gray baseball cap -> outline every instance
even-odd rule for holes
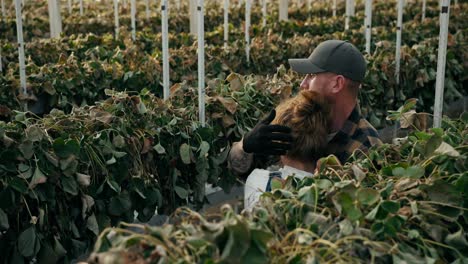
[[[299,73],[305,74],[326,72],[330,72],[342,75],[354,81],[362,82],[366,72],[366,62],[361,52],[352,44],[348,42],[340,40],[328,40],[319,44],[308,58],[302,59],[288,59],[291,69]]]

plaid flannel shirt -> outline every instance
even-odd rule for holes
[[[381,145],[382,143],[376,130],[367,120],[361,117],[359,107],[356,106],[343,126],[329,142],[327,148],[328,154],[333,154],[344,164],[348,159],[356,150],[360,150],[366,154],[369,148],[375,145]]]

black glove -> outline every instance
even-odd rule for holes
[[[293,140],[291,133],[291,129],[289,127],[280,125],[269,125],[274,119],[276,114],[276,110],[272,110],[267,118],[261,121],[249,132],[244,136],[243,143],[243,150],[248,153],[252,153],[266,155],[283,155],[291,148],[291,144]]]

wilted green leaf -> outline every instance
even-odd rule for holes
[[[118,193],[122,190],[121,189],[117,182],[116,182],[112,180],[107,180],[107,182],[110,188],[114,190],[114,191]]]
[[[9,223],[7,214],[0,208],[0,230],[7,230],[9,227]]]
[[[116,160],[114,156],[113,156],[108,160],[106,162],[107,165],[111,165],[116,163]]]
[[[34,148],[33,143],[31,140],[27,140],[23,142],[22,142],[18,147],[22,154],[25,159],[31,159],[34,154]]]
[[[406,170],[406,176],[413,179],[418,179],[424,176],[425,172],[424,168],[415,165],[415,166],[408,167]]]
[[[68,140],[66,143],[65,140],[61,138],[59,138],[54,141],[53,146],[54,151],[57,155],[58,157],[63,158],[67,158],[71,155],[73,155],[78,156],[80,152],[80,147],[79,143],[75,140]]]
[[[127,155],[127,154],[126,152],[122,152],[114,151],[112,152],[114,157],[117,158],[121,158]]]
[[[314,207],[317,205],[318,195],[317,191],[314,185],[301,188],[298,192],[298,198],[303,202],[313,207]]]
[[[166,152],[164,147],[159,143],[152,148],[159,154],[165,154]]]
[[[430,157],[434,152],[441,144],[442,143],[442,139],[440,136],[434,135],[427,141],[427,142],[424,149],[424,153],[425,157]]]
[[[238,220],[231,222],[231,224],[225,227],[228,234],[228,238],[226,243],[223,248],[221,248],[222,252],[221,259],[231,263],[239,260],[239,257],[244,255],[247,251],[250,244],[250,235],[248,225],[243,221]]]
[[[210,146],[208,142],[204,141],[202,141],[200,145],[199,150],[200,152],[199,157],[205,157],[205,156],[208,152],[210,148]]]
[[[407,171],[403,168],[401,167],[397,167],[392,170],[392,175],[395,176],[401,177],[405,176],[406,172]]]
[[[431,185],[424,185],[420,188],[426,191],[428,196],[431,201],[436,201],[440,203],[445,203],[451,205],[460,206],[462,202],[462,197],[461,192],[457,190],[455,186],[446,182],[442,180],[437,180]]]
[[[65,255],[67,252],[63,246],[62,245],[57,238],[54,238],[54,251],[57,255],[59,257],[65,256]]]
[[[355,205],[353,200],[349,194],[345,192],[341,192],[334,196],[334,203],[338,210],[341,211],[346,214],[346,215],[350,221],[355,221],[359,219],[362,215],[362,213],[360,209]]]
[[[466,124],[468,124],[468,112],[466,111],[464,111],[460,116],[460,120],[461,120]]]
[[[29,188],[33,189],[36,185],[44,183],[47,181],[47,178],[42,172],[39,168],[40,167],[36,167],[35,170],[34,174],[29,185]]]
[[[376,216],[378,212],[380,205],[378,205],[368,213],[365,217],[366,220],[373,221],[376,219]]]
[[[28,192],[28,186],[23,179],[19,178],[20,177],[16,177],[12,179],[7,183],[11,186],[11,187],[19,192],[24,194]]]
[[[445,239],[445,243],[459,249],[464,249],[468,248],[468,242],[466,238],[466,232],[463,231],[463,229],[460,229],[460,230],[454,233],[450,234],[449,233]]]
[[[138,111],[140,114],[144,114],[147,113],[147,109],[145,105],[141,100],[140,103],[136,106],[138,107]]]
[[[99,235],[99,229],[98,224],[96,218],[94,214],[92,214],[92,215],[88,217],[86,227],[91,231],[97,236]]]
[[[25,257],[31,257],[35,255],[40,249],[40,244],[36,234],[36,230],[34,226],[31,226],[25,230],[19,235],[18,240],[18,249],[21,254]]]
[[[390,213],[397,213],[400,208],[400,207],[399,203],[391,201],[383,201],[380,206],[385,210]]]
[[[74,196],[78,194],[78,186],[74,177],[72,177],[62,176],[61,179],[62,187],[64,191]]]
[[[352,165],[351,168],[354,174],[354,175],[358,181],[362,181],[366,176],[366,173],[361,169],[363,168],[361,168],[356,165]]]
[[[94,198],[86,194],[81,197],[82,205],[82,218],[85,219],[87,214],[91,209],[94,205],[95,203]]]
[[[407,100],[406,100],[404,105],[403,105],[401,109],[401,113],[405,113],[414,108],[418,100],[415,98],[411,98]]]
[[[411,239],[418,239],[420,236],[419,232],[416,230],[410,230],[408,233],[408,237]]]
[[[354,229],[352,224],[349,219],[345,219],[339,223],[340,231],[341,234],[345,236],[351,235]]]
[[[20,173],[18,176],[19,177],[23,179],[30,179],[28,178],[32,177],[33,173],[32,169],[29,166],[28,169]]]
[[[42,131],[39,127],[35,126],[30,126],[26,128],[25,131],[26,134],[28,139],[29,140],[33,142],[37,142],[42,140],[43,136],[43,132]]]
[[[184,143],[180,146],[180,156],[184,164],[189,164],[191,163],[190,154],[190,146],[188,144]]]
[[[112,143],[116,148],[122,148],[126,146],[125,139],[123,136],[119,135],[118,135],[113,138]]]
[[[188,192],[187,190],[179,186],[175,186],[174,189],[174,190],[178,196],[182,199],[186,199],[187,198],[189,193]]]
[[[130,197],[126,191],[124,191],[119,195],[111,198],[108,208],[108,213],[111,215],[115,216],[119,216],[131,209],[132,205],[132,203]]]
[[[59,165],[59,161],[57,157],[52,153],[46,152],[44,152],[45,155],[48,161],[54,165],[56,167],[60,166]]]
[[[367,205],[371,205],[377,202],[380,198],[380,194],[378,191],[368,188],[362,188],[364,189],[359,189],[357,194],[358,200],[361,204]]]

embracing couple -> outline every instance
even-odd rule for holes
[[[343,164],[356,150],[365,153],[372,146],[381,144],[378,133],[370,123],[361,117],[358,105],[358,94],[366,72],[366,62],[362,54],[355,46],[348,42],[339,40],[330,40],[320,43],[307,59],[289,59],[292,70],[305,75],[300,87],[301,91],[298,95],[282,103],[248,133],[244,137],[240,142],[235,142],[229,156],[230,168],[239,175],[247,175],[254,166],[255,160],[268,155],[280,156],[279,164],[280,170],[254,169],[247,178],[244,197],[244,208],[249,209],[254,205],[263,191],[269,191],[269,184],[272,177],[286,178],[291,175],[301,178],[313,175],[317,160],[333,153]]]

